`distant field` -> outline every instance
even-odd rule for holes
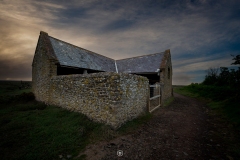
[[[6,81],[0,80],[0,95],[15,95],[20,94],[26,92],[31,92],[31,86],[32,82],[30,81]]]
[[[188,85],[173,85],[173,87],[181,87],[186,86]]]
[[[61,154],[66,160],[68,155],[70,155],[72,159],[77,156],[80,151],[84,150],[88,144],[104,140],[110,140],[118,136],[126,134],[132,131],[147,121],[151,119],[152,115],[151,114],[147,114],[134,120],[128,122],[119,129],[115,131],[110,129],[110,127],[103,124],[93,122],[82,114],[68,111],[59,107],[48,105],[35,101],[35,97],[31,91],[31,82],[9,81],[0,81],[0,156],[2,160],[16,159],[33,160],[49,160],[58,159]],[[83,156],[77,159],[84,159],[84,154]]]

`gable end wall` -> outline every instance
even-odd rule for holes
[[[50,82],[51,77],[56,75],[57,73],[57,66],[55,65],[56,61],[52,59],[49,58],[49,55],[47,55],[48,50],[47,49],[44,41],[42,35],[40,35],[33,61],[32,66],[32,84],[33,92],[35,96],[37,101],[47,102],[49,97],[49,93],[48,91],[50,87],[51,83]]]
[[[172,73],[173,75],[172,69],[171,56],[170,51],[168,52],[164,55],[167,58],[164,60],[165,66],[164,64],[164,68],[162,68],[162,72],[160,74],[160,80],[162,96],[162,102],[163,102],[167,99],[173,96],[172,89]],[[168,80],[168,68],[170,68],[170,77]]]

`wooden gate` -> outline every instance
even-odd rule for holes
[[[161,103],[161,97],[160,86],[159,84],[155,84],[153,85],[149,85],[150,92],[149,97],[149,110],[150,114],[152,112],[159,107],[160,107]]]

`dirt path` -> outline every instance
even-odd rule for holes
[[[120,137],[109,142],[104,142],[94,145],[88,146],[85,152],[87,159],[95,160],[104,159],[102,160],[127,159],[135,159],[158,160],[177,159],[181,160],[186,159],[190,160],[191,159],[195,160],[199,159],[228,159],[224,152],[225,146],[218,140],[214,139],[213,133],[214,125],[210,123],[209,117],[207,113],[208,111],[204,105],[196,100],[175,93],[174,95],[175,99],[173,103],[167,107],[160,108],[153,113],[154,115],[152,119],[137,130],[133,134],[122,137]],[[119,157],[117,155],[118,150],[123,150],[123,156]]]

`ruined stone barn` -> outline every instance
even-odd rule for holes
[[[172,70],[170,49],[164,52],[135,57],[118,60],[115,60],[68,43],[50,36],[41,30],[32,64],[32,80],[33,92],[37,101],[41,101],[52,105],[56,105],[67,109],[85,114],[91,119],[95,121],[104,123],[116,129],[127,121],[135,118],[144,113],[149,111],[150,102],[154,97],[158,98],[155,102],[159,102],[159,106],[162,101],[172,96]],[[154,90],[151,90],[151,86],[161,86]],[[156,96],[154,91],[159,91],[160,95]]]

